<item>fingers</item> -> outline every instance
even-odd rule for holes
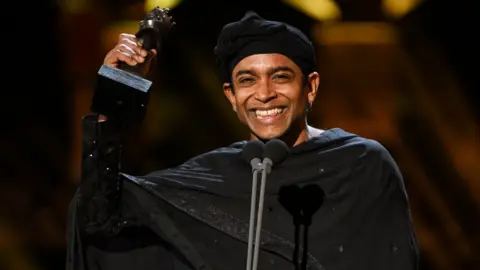
[[[129,57],[139,63],[143,63],[145,59],[143,55],[145,54],[142,52],[138,52],[133,48],[124,44],[119,44],[117,47],[117,51],[121,53],[121,54]]]
[[[135,35],[123,33],[119,35],[119,36],[117,45],[108,53],[104,60],[104,64],[116,67],[118,66],[119,62],[124,62],[128,64],[133,66],[139,63],[145,62],[148,52],[144,49],[142,47],[140,43],[136,38]],[[151,50],[151,54],[156,55],[157,51],[155,49]]]
[[[121,41],[121,40],[126,39],[130,39],[134,41],[136,40],[136,36],[132,34],[125,33],[121,33],[118,38],[118,43],[122,42]]]
[[[121,51],[122,50],[117,50],[115,53],[115,60],[126,63],[129,65],[133,66],[139,63],[143,62],[142,60],[141,62],[136,59],[135,60],[135,55]],[[137,58],[139,57],[138,55]]]
[[[119,40],[118,45],[127,46],[130,48],[137,54],[144,57],[147,56],[147,51],[143,49],[141,45],[138,41],[135,36],[127,34],[121,34]]]

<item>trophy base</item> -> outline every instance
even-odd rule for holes
[[[98,73],[97,81],[94,92],[91,108],[92,112],[104,115],[113,120],[125,124],[140,123],[143,119],[145,115],[148,102],[148,93],[151,87],[152,82],[146,79],[125,71],[105,65],[102,65]]]

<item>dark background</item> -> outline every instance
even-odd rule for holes
[[[322,128],[338,127],[379,141],[389,149],[403,172],[410,198],[415,228],[421,245],[422,269],[478,269],[480,248],[480,144],[478,82],[478,23],[472,1],[424,1],[400,18],[389,17],[381,8],[381,0],[334,0],[341,11],[341,18],[331,21],[318,20],[280,1],[184,1],[173,8],[172,14],[178,24],[161,56],[158,68],[152,75],[155,86],[146,122],[129,140],[122,169],[133,174],[143,174],[153,170],[177,165],[193,156],[247,137],[248,133],[237,121],[222,93],[221,82],[213,59],[213,49],[219,31],[224,24],[241,18],[247,9],[253,9],[267,19],[286,21],[306,32],[318,48],[318,69],[322,78],[319,93],[309,120],[310,124]],[[144,13],[144,2],[136,0],[72,1],[14,2],[15,8],[4,9],[3,66],[2,109],[0,205],[0,269],[64,269],[67,206],[79,179],[81,118],[88,110],[96,74],[106,52],[114,45],[117,35],[122,32],[134,32]]]

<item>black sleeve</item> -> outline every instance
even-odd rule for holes
[[[83,248],[83,256],[85,256],[84,267],[80,270],[127,270],[131,269],[154,270],[158,269],[171,270],[191,270],[188,264],[178,252],[177,248],[173,247],[170,241],[165,240],[165,236],[168,240],[171,235],[165,235],[161,230],[160,226],[155,226],[153,222],[156,211],[151,207],[157,204],[156,198],[148,194],[142,189],[131,183],[125,183],[125,187],[122,193],[122,200],[128,208],[130,213],[137,213],[137,220],[127,222],[128,225],[114,227],[115,235],[96,234],[84,236],[82,240]],[[139,196],[144,199],[152,203],[149,207],[138,202]]]
[[[377,246],[377,255],[384,263],[381,267],[375,269],[386,269],[382,267],[394,270],[414,270],[418,269],[419,257],[418,245],[411,215],[409,203],[402,175],[398,169],[394,169],[397,165],[393,164],[392,168],[383,181],[383,188],[376,198],[376,204],[375,211],[372,212],[377,218],[378,227],[376,229],[377,234],[376,236],[384,241],[383,246]]]
[[[76,199],[77,211],[77,221],[79,232],[86,235],[99,234],[97,233],[108,235],[114,233],[114,228],[121,222],[120,217],[123,211],[121,198],[122,190],[122,180],[120,174],[120,164],[122,152],[122,140],[123,134],[115,125],[108,121],[98,122],[96,115],[87,115],[82,120],[83,133],[82,136],[82,155],[81,178],[78,188]]]
[[[152,230],[150,210],[144,208],[138,204],[136,196],[147,197],[146,191],[140,190],[140,194],[132,195],[131,191],[136,185],[127,182],[122,175],[120,165],[122,150],[122,132],[117,126],[110,122],[97,122],[97,115],[89,115],[83,118],[83,135],[81,179],[75,194],[70,204],[68,216],[66,270],[81,270],[160,269],[174,269],[185,270],[190,269],[186,263],[179,261],[169,242],[164,241],[157,231]]]
[[[418,270],[419,253],[417,241],[412,220],[409,199],[402,174],[392,156],[380,145],[376,145],[375,150],[365,157],[363,180],[365,184],[360,189],[360,200],[356,202],[364,215],[356,221],[363,227],[366,238],[358,243],[358,247],[365,256],[365,269]]]
[[[368,143],[364,145],[367,151],[362,152],[354,163],[342,168],[342,174],[347,175],[340,188],[329,197],[334,203],[334,210],[327,211],[328,215],[321,218],[322,224],[329,224],[321,240],[325,243],[323,263],[326,269],[342,270],[346,269],[371,270],[417,270],[419,257],[418,246],[411,216],[409,201],[402,175],[396,163],[386,149],[378,143]]]

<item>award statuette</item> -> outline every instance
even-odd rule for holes
[[[144,63],[131,66],[125,63],[120,63],[117,69],[103,64],[98,73],[97,82],[94,91],[91,109],[92,112],[103,115],[124,125],[135,125],[141,122],[145,115],[148,102],[148,93],[153,83],[145,78],[151,55],[150,53]],[[168,13],[169,9],[161,9],[157,7],[150,12],[146,16],[140,23],[139,31],[136,34],[136,38],[145,50],[156,49],[159,54],[165,38],[174,24]]]

